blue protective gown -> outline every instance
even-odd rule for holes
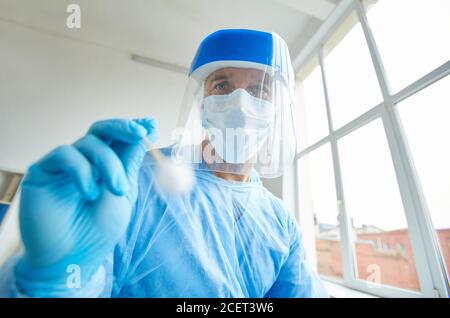
[[[283,206],[281,201],[264,188],[256,172],[252,174],[250,182],[230,182],[215,176],[210,170],[196,170],[196,188],[189,194],[180,196],[162,192],[154,182],[153,175],[155,167],[152,157],[146,156],[139,177],[139,194],[129,226],[123,238],[105,261],[102,267],[92,279],[87,292],[79,291],[78,296],[119,297],[327,297],[326,293],[316,273],[311,270],[306,260],[301,234],[294,218]],[[13,259],[0,271],[0,296],[19,296],[14,283]]]

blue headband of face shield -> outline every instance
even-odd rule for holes
[[[261,31],[240,29],[229,29],[216,31],[208,36],[202,41],[194,58],[190,69],[189,76],[198,80],[203,80],[211,73],[220,68],[229,66],[232,67],[252,67],[271,71],[274,78],[279,76],[284,79],[288,86],[293,87],[295,82],[293,70],[287,45],[281,37],[274,33],[270,33]]]

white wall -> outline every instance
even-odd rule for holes
[[[116,117],[131,118],[145,116],[153,116],[159,121],[161,138],[157,145],[167,145],[170,141],[170,133],[177,123],[180,103],[185,87],[185,76],[179,74],[133,62],[127,54],[89,44],[35,31],[28,28],[0,21],[0,168],[21,171],[25,171],[26,167],[57,145],[71,143],[84,134],[92,122],[101,119]]]

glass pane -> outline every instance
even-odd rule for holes
[[[314,217],[317,262],[318,272],[323,275],[341,278],[343,277],[343,271],[338,218],[337,201],[336,197],[334,175],[332,163],[331,149],[329,144],[326,144],[306,155],[299,160],[300,202],[300,213],[305,213]]]
[[[324,64],[330,105],[333,123],[335,129],[340,127],[380,103],[382,98],[372,61],[369,52],[361,26],[354,14],[352,14],[349,19],[342,26],[331,38],[328,43],[324,48],[325,57]],[[337,40],[342,34],[346,34],[342,40]]]
[[[378,119],[342,138],[338,143],[341,160],[342,174],[346,205],[346,210],[352,221],[353,236],[357,265],[357,277],[362,280],[369,280],[376,283],[416,290],[420,288],[408,232],[406,220],[387,142],[381,120]]]
[[[450,277],[450,163],[450,149],[449,145],[450,127],[449,123],[450,115],[450,75],[398,104],[398,108],[413,157],[416,168],[421,182],[433,223],[437,233],[449,277]]]
[[[389,81],[394,91],[401,89],[450,59],[450,43],[449,39],[450,21],[450,1],[446,0],[379,0],[374,6],[369,9],[367,15],[388,76]]]
[[[300,114],[300,134],[299,138],[300,144],[300,148],[303,149],[324,137],[329,133],[323,84],[320,66],[316,66],[312,72],[300,83],[299,87],[301,91],[300,94],[299,106]]]

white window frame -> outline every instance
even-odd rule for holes
[[[344,275],[342,280],[322,276],[323,279],[342,284],[351,288],[382,297],[450,297],[449,284],[436,232],[433,226],[418,176],[399,116],[396,104],[450,74],[450,60],[395,94],[392,93],[374,37],[368,23],[365,7],[361,0],[342,0],[333,12],[296,58],[293,59],[294,68],[299,71],[315,56],[317,56],[322,75],[329,131],[329,135],[299,152],[293,168],[294,176],[292,185],[295,192],[295,199],[293,203],[297,218],[305,219],[304,211],[299,210],[299,196],[298,163],[299,159],[321,146],[329,142],[331,146],[339,218]],[[377,119],[381,119],[385,132],[400,192],[407,223],[421,290],[418,292],[386,285],[377,285],[356,278],[357,265],[354,245],[350,238],[351,232],[351,226],[349,216],[346,209],[337,141],[344,136]],[[323,62],[323,47],[330,37],[352,12],[356,13],[364,33],[383,98],[382,102],[337,130],[333,126],[327,87],[326,69]],[[314,232],[306,230],[310,234]],[[315,241],[311,237],[309,241]]]

